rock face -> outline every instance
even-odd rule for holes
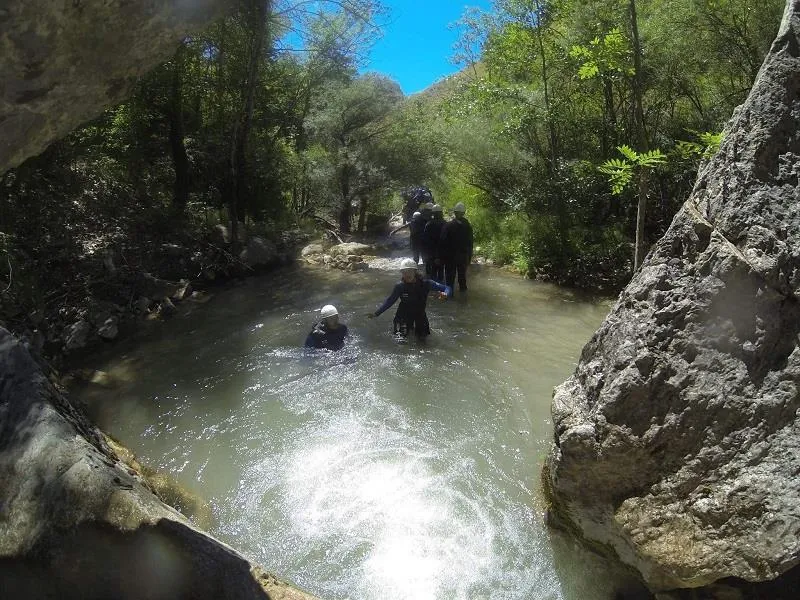
[[[800,563],[800,266],[800,0],[789,0],[780,31],[747,101],[734,113],[718,155],[702,170],[693,193],[582,353],[576,373],[555,391],[552,408],[556,442],[544,472],[544,481],[552,500],[552,516],[576,529],[587,541],[613,550],[622,560],[638,570],[652,590],[699,587],[730,576],[752,582],[776,579]]]
[[[91,1],[7,0],[0,7],[0,114],[0,174],[45,149],[47,145],[98,114],[104,109],[122,101],[138,78],[174,53],[181,37],[211,20],[232,4],[232,0],[184,0],[131,2],[124,0]]]
[[[134,598],[256,599],[279,598],[307,600],[311,597],[262,572],[230,548],[194,528],[180,513],[162,503],[107,445],[102,435],[54,389],[26,350],[6,331],[0,328],[0,589],[4,598]]]

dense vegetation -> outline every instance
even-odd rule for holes
[[[489,14],[469,9],[457,26],[462,34],[454,58],[464,67],[460,74],[406,99],[396,83],[382,75],[359,72],[359,63],[377,34],[384,14],[373,0],[307,3],[273,0],[241,0],[238,12],[181,44],[173,58],[140,82],[133,97],[0,179],[0,229],[4,254],[2,321],[17,327],[38,327],[45,316],[61,310],[61,327],[77,316],[66,313],[90,299],[134,302],[136,274],[147,271],[166,278],[195,277],[201,273],[237,273],[239,227],[277,240],[283,231],[327,229],[342,237],[373,231],[400,209],[400,189],[426,183],[445,207],[466,203],[482,255],[531,276],[573,286],[611,290],[622,286],[648,246],[661,235],[692,187],[700,161],[718,144],[724,123],[748,92],[779,25],[784,0],[496,0]],[[227,243],[210,236],[218,222],[230,227]]]

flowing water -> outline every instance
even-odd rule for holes
[[[468,296],[444,302],[431,299],[428,312],[433,332],[425,344],[395,345],[389,334],[394,308],[372,321],[364,316],[386,297],[397,278],[395,261],[383,260],[386,269],[354,274],[297,266],[263,278],[252,278],[158,327],[146,337],[114,347],[115,356],[101,365],[113,387],[83,393],[101,425],[135,451],[143,463],[174,474],[185,486],[212,502],[216,523],[210,531],[268,569],[325,599],[473,599],[477,598],[598,600],[612,597],[615,582],[606,564],[545,529],[539,471],[553,437],[549,411],[552,388],[570,375],[582,347],[607,313],[609,304],[581,301],[558,288],[519,279],[494,269],[472,270]],[[314,353],[300,348],[321,304],[334,303],[353,334],[350,345],[338,353]]]

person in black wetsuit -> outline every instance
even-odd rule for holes
[[[410,221],[414,212],[420,210],[421,205],[428,202],[433,202],[432,194],[428,188],[424,187],[416,187],[401,192],[401,196],[404,200],[403,215],[403,222],[404,224]]]
[[[417,271],[417,265],[412,259],[406,258],[401,263],[401,281],[395,284],[391,294],[375,312],[367,315],[371,318],[378,316],[388,309],[399,299],[400,301],[393,322],[393,331],[398,341],[404,341],[411,332],[415,333],[419,340],[430,334],[430,327],[425,310],[428,296],[431,290],[438,291],[448,297],[452,296],[452,288],[422,277]]]
[[[409,237],[410,241],[410,245],[414,260],[417,264],[420,258],[422,241],[422,236],[426,223],[420,211],[415,211],[408,222],[396,228],[390,232],[390,236],[403,229],[408,228],[410,233]]]
[[[320,312],[321,320],[314,325],[305,342],[305,347],[310,348],[333,350],[334,351],[339,350],[344,346],[345,340],[349,334],[347,326],[339,322],[338,312],[335,306],[331,305],[324,305]]]
[[[453,209],[454,216],[452,220],[445,223],[441,231],[440,248],[444,260],[445,276],[445,283],[452,288],[458,276],[459,290],[463,292],[467,291],[466,272],[468,266],[471,262],[473,250],[473,229],[465,217],[466,208],[463,203],[458,202]]]
[[[422,236],[422,245],[425,249],[427,253],[427,257],[425,261],[426,274],[432,279],[440,283],[444,283],[444,263],[442,259],[440,244],[442,228],[445,224],[443,217],[443,209],[440,205],[436,204],[432,208],[432,217],[426,224]]]

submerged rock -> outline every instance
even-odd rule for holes
[[[112,340],[116,338],[119,332],[118,325],[118,318],[115,316],[109,316],[102,324],[98,329],[98,335],[105,340]]]
[[[552,501],[552,515],[594,545],[610,550],[640,572],[652,591],[699,587],[727,578],[756,582],[778,579],[800,565],[800,303],[800,22],[800,2],[790,0],[778,35],[749,96],[729,124],[720,151],[702,171],[691,196],[582,353],[576,373],[555,390],[552,406],[556,442],[545,469],[545,483]]]

